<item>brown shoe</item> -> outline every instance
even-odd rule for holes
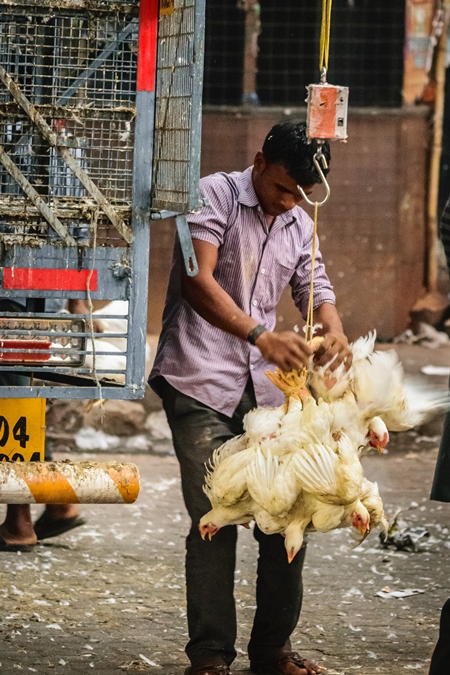
[[[253,673],[260,675],[318,675],[322,672],[319,666],[308,660],[302,657],[296,652],[281,652],[269,658],[264,662],[251,662],[250,668]]]
[[[228,666],[224,664],[217,664],[215,665],[209,665],[191,666],[186,669],[184,675],[232,675],[230,670]]]

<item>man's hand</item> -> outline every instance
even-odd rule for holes
[[[67,303],[67,307],[68,311],[74,314],[90,314],[90,309],[88,304],[86,300],[78,299],[69,299]],[[101,322],[93,317],[92,322],[92,326],[94,333],[103,333],[103,327]],[[86,326],[88,330],[91,330],[90,322],[88,319]]]
[[[352,353],[348,346],[348,341],[346,337],[343,333],[330,333],[325,334],[323,342],[319,346],[314,355],[313,361],[315,366],[320,367],[324,367],[329,364],[328,371],[335,371],[342,363],[347,371],[350,367],[352,362]]]
[[[307,365],[310,357],[313,353],[312,349],[303,338],[293,331],[274,332],[266,331],[259,336],[255,343],[262,355],[268,362],[272,363],[285,372],[293,370],[297,370]]]

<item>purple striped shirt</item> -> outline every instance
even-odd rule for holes
[[[209,205],[196,214],[189,214],[188,219],[192,238],[209,242],[219,249],[214,278],[239,307],[270,330],[274,329],[276,321],[276,307],[286,286],[290,284],[294,302],[305,319],[308,304],[313,223],[303,209],[296,207],[276,218],[269,229],[254,189],[251,177],[252,167],[242,172],[212,174],[200,181],[202,195],[209,200]],[[248,378],[252,378],[258,405],[276,406],[283,402],[284,396],[263,374],[269,365],[257,347],[210,324],[198,315],[180,295],[180,267],[183,263],[179,245],[176,245],[163,318],[163,325],[155,361],[149,380],[161,375],[176,389],[231,417],[243,394]],[[314,278],[314,308],[324,303],[335,303],[335,295],[322,263],[320,252],[317,248]]]

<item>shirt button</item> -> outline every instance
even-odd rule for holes
[[[253,371],[254,367],[253,365],[250,365],[250,370]]]
[[[264,274],[265,274],[266,270],[263,268],[262,270],[261,268],[261,273]]]
[[[257,306],[258,303],[257,300],[253,300],[252,303],[254,306]]]

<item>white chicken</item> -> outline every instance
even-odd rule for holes
[[[266,450],[265,454],[257,447],[254,458],[247,467],[246,474],[247,489],[254,502],[264,511],[271,516],[282,516],[290,511],[297,499],[301,489],[301,485],[293,468],[294,454],[286,454],[282,459],[272,455],[270,449]]]
[[[350,349],[352,353],[353,359],[351,367],[347,370],[344,362],[333,372],[329,371],[330,363],[322,367],[318,367],[314,365],[313,358],[311,357],[308,370],[308,378],[307,383],[316,400],[322,399],[326,402],[330,402],[338,399],[342,397],[348,389],[353,378],[355,369],[359,363],[365,361],[368,357],[374,351],[376,338],[376,332],[374,331],[365,336],[360,338],[350,345]]]
[[[334,448],[321,442],[317,439],[305,437],[303,448],[292,455],[292,468],[301,486],[302,491],[312,494],[320,501],[330,504],[335,504],[346,506],[356,501],[360,496],[363,479],[363,473],[357,450],[346,434],[342,433]]]
[[[365,410],[366,414],[379,416],[390,431],[405,431],[421,424],[430,417],[449,407],[449,398],[447,394],[438,393],[425,387],[416,379],[405,380],[403,368],[397,353],[393,350],[387,351],[375,351],[366,359],[355,365],[351,387],[359,408]]]
[[[246,468],[254,457],[254,448],[245,448],[243,435],[229,440],[214,452],[212,460],[207,468],[204,489],[213,507],[219,505],[230,506],[242,499],[247,489]]]
[[[302,545],[305,531],[327,532],[336,528],[351,527],[364,539],[375,526],[385,530],[388,526],[377,484],[364,478],[360,457],[371,446],[383,452],[389,438],[389,431],[407,429],[422,421],[430,411],[448,404],[448,398],[433,396],[414,398],[405,384],[402,366],[395,352],[375,351],[375,332],[352,344],[353,364],[349,370],[340,367],[331,375],[325,369],[282,373],[278,370],[266,374],[286,395],[286,404],[277,408],[258,408],[248,413],[244,420],[244,434],[229,441],[215,452],[206,480],[205,490],[211,500],[212,510],[200,520],[201,536],[212,536],[226,524],[247,524],[252,518],[265,534],[280,533],[284,535],[288,561],[292,560]]]
[[[291,562],[303,544],[305,531],[314,531],[325,533],[337,528],[352,526],[357,529],[364,539],[370,530],[370,516],[368,511],[359,499],[354,502],[345,506],[338,504],[326,504],[319,500],[309,493],[303,493],[286,519],[287,524],[284,530],[285,544],[289,562]]]

